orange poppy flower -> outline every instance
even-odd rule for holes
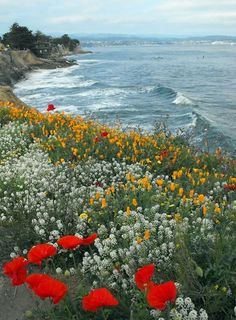
[[[31,248],[28,253],[28,260],[30,263],[34,263],[40,265],[41,265],[42,261],[43,260],[49,257],[53,256],[57,253],[57,249],[53,245],[49,244],[40,244]]]
[[[108,289],[104,288],[98,288],[100,289],[95,289],[90,291],[90,293],[86,296],[84,296],[82,301],[83,309],[87,311],[91,311],[93,312],[97,311],[98,308],[102,307],[111,306],[115,306],[119,304],[118,300],[114,297]]]
[[[176,289],[175,283],[172,281],[168,281],[170,282],[162,283],[164,284],[155,285],[151,287],[147,294],[147,300],[150,306],[151,307],[160,310],[164,310],[166,307],[167,302],[170,301],[173,303],[175,302],[177,290]]]
[[[24,283],[27,277],[27,272],[26,268],[29,262],[24,258],[22,257],[17,257],[11,261],[4,264],[3,267],[3,273],[11,279],[12,283],[12,285],[16,286],[20,285]]]
[[[154,273],[155,267],[155,265],[154,264],[150,264],[143,267],[138,269],[138,270],[135,274],[135,282],[137,286],[140,290],[144,290],[153,286],[154,285],[151,279]]]

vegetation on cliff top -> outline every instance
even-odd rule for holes
[[[80,43],[78,39],[72,39],[66,34],[58,38],[54,38],[50,36],[45,35],[40,30],[34,33],[25,26],[21,26],[17,23],[14,23],[10,28],[9,32],[5,33],[2,37],[2,41],[5,46],[13,49],[22,50],[29,49],[34,53],[39,56],[49,56],[57,51],[58,45],[68,49],[69,51],[73,51]]]
[[[27,283],[36,296],[42,298],[51,297],[54,304],[45,312],[28,310],[26,315],[36,319],[128,319],[132,320],[151,319],[200,319],[234,319],[236,302],[236,284],[235,280],[236,258],[236,176],[235,159],[225,156],[219,148],[214,155],[191,148],[181,137],[175,137],[157,129],[155,134],[138,131],[123,132],[120,128],[111,128],[93,121],[58,113],[53,105],[49,105],[45,113],[26,107],[18,107],[11,103],[0,103],[0,196],[1,260],[4,264],[3,272],[12,280],[13,285]],[[12,268],[19,270],[20,274],[12,272]],[[9,254],[13,260],[8,265]],[[33,275],[36,271],[44,276]],[[33,264],[42,264],[38,269]],[[47,246],[36,246],[47,242]]]

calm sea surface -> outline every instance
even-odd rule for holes
[[[172,131],[176,132],[180,129],[188,130],[191,134],[193,142],[201,146],[205,145],[206,141],[212,149],[220,146],[234,153],[236,152],[236,43],[211,42],[207,43],[182,42],[172,43],[157,43],[149,41],[137,42],[132,41],[120,42],[95,42],[83,43],[95,53],[70,57],[78,61],[78,65],[67,68],[52,70],[40,70],[29,74],[28,78],[16,84],[14,92],[24,101],[42,111],[46,110],[47,104],[52,103],[56,106],[58,111],[64,110],[65,112],[96,117],[101,121],[111,124],[117,123],[118,118],[123,124],[124,128],[136,127],[138,126],[148,130],[153,130],[155,122],[165,122]]]

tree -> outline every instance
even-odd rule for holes
[[[9,32],[4,34],[3,37],[3,42],[5,45],[9,45],[11,48],[20,50],[27,49],[34,51],[35,47],[35,38],[31,30],[24,26],[20,26],[18,23],[14,23],[11,27]]]

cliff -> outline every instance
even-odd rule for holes
[[[53,68],[66,67],[74,64],[74,61],[68,61],[62,58],[48,59],[43,59],[36,57],[33,53],[28,50],[24,50],[20,51],[9,50],[0,53],[0,101],[9,101],[14,102],[18,104],[23,104],[20,99],[15,96],[11,89],[14,83],[24,77],[26,73],[33,70],[37,68],[41,68],[49,69]]]

